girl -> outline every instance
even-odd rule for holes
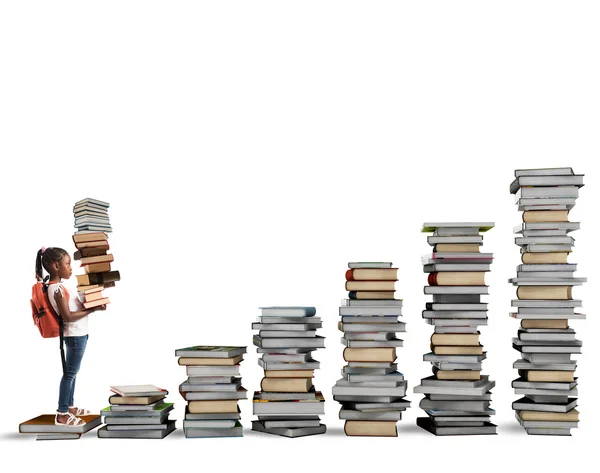
[[[75,293],[62,284],[61,280],[70,278],[72,274],[71,259],[68,253],[61,248],[52,247],[39,249],[36,260],[36,276],[38,280],[43,280],[42,266],[49,274],[48,291],[49,300],[53,308],[63,319],[64,342],[66,347],[66,369],[61,379],[60,386],[58,407],[55,419],[55,425],[81,426],[86,422],[78,416],[91,414],[91,412],[74,406],[74,391],[76,378],[86,346],[88,338],[88,321],[87,316],[95,310],[105,310],[105,305],[91,309],[85,309]]]

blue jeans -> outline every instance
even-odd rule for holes
[[[58,408],[57,412],[67,412],[69,407],[74,405],[74,393],[76,376],[80,368],[81,361],[83,357],[88,339],[88,335],[80,336],[64,337],[66,352],[66,371],[63,375],[60,384]]]

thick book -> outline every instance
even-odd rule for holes
[[[366,280],[383,281],[385,280],[390,281],[397,281],[397,273],[398,269],[396,268],[377,269],[373,268],[365,268],[363,269],[347,269],[345,276],[347,281],[368,281]]]
[[[312,378],[263,378],[260,385],[261,386],[261,390],[271,392],[309,392],[313,386]]]
[[[432,286],[485,286],[485,272],[466,272],[437,272],[429,273],[428,278],[428,284]]]
[[[350,362],[394,362],[396,358],[396,349],[393,347],[386,348],[344,348],[343,355],[345,361]]]
[[[364,436],[387,437],[397,437],[396,420],[387,421],[381,420],[372,420],[368,421],[362,420],[346,420],[344,427],[344,433],[348,436]]]
[[[186,427],[184,424],[184,434],[186,438],[190,438],[233,437],[243,437],[243,426],[238,420],[233,427],[227,428],[198,428]]]

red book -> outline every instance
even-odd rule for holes
[[[437,286],[437,272],[432,272],[434,273],[429,273],[428,278],[428,284],[431,286]]]

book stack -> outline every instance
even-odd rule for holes
[[[288,437],[298,437],[326,433],[326,426],[320,423],[320,415],[324,414],[324,398],[321,392],[315,390],[313,383],[314,370],[320,367],[320,363],[312,358],[312,352],[319,348],[324,348],[324,337],[316,335],[317,329],[322,327],[321,319],[315,316],[317,310],[313,307],[261,307],[261,314],[251,328],[260,332],[252,338],[255,345],[262,356],[258,361],[259,366],[264,369],[264,377],[261,382],[261,391],[255,391],[253,399],[253,414],[258,416],[258,420],[252,421],[252,430]]]
[[[111,391],[115,394],[109,397],[110,405],[100,412],[104,419],[105,426],[98,430],[98,438],[123,438],[162,439],[175,430],[175,420],[169,420],[169,413],[173,408],[173,403],[164,402],[168,391],[153,385],[129,385],[125,386],[111,386]]]
[[[344,359],[348,364],[342,368],[342,378],[338,380],[332,390],[335,400],[341,403],[339,418],[345,420],[344,432],[349,436],[397,436],[396,424],[410,403],[405,397],[407,383],[402,373],[397,371],[396,348],[403,346],[403,340],[396,338],[396,332],[405,332],[405,323],[399,320],[402,314],[402,300],[395,299],[395,283],[397,279],[397,268],[393,268],[391,262],[350,262],[346,274],[346,288],[349,292],[349,299],[343,299],[339,312],[341,319],[337,327],[344,333],[341,341],[344,346]]]
[[[79,261],[84,274],[77,276],[78,285],[77,289],[83,304],[84,308],[88,309],[109,303],[109,299],[103,293],[104,288],[113,287],[120,278],[119,272],[112,269],[113,255],[108,253],[109,246],[108,241],[108,233],[112,231],[108,215],[108,203],[94,199],[86,198],[75,203],[74,212],[76,233],[72,236],[77,250],[74,255],[74,259]]]
[[[583,175],[576,175],[571,168],[516,170],[510,189],[522,214],[523,223],[514,229],[516,245],[520,247],[522,264],[517,267],[517,277],[509,280],[517,289],[517,298],[511,302],[516,311],[511,316],[522,321],[518,336],[513,339],[513,346],[522,356],[514,364],[519,376],[512,384],[516,394],[523,396],[512,404],[516,417],[529,435],[570,435],[570,429],[578,427],[576,361],[571,359],[571,355],[581,353],[582,342],[577,340],[574,329],[569,327],[569,319],[584,319],[585,315],[575,312],[583,303],[572,298],[573,286],[583,284],[587,279],[573,277],[578,265],[568,262],[568,257],[573,248],[574,240],[570,233],[580,228],[579,222],[569,222],[569,212],[574,206],[580,189],[583,185]]]
[[[183,424],[185,438],[232,437],[243,437],[243,427],[240,422],[241,412],[238,406],[238,401],[246,398],[246,389],[241,386],[240,365],[247,347],[227,346],[194,346],[175,350],[175,355],[179,357],[178,364],[186,367],[187,380],[180,385],[179,389],[182,396],[187,402]]]
[[[97,415],[93,415],[79,416],[87,423],[79,426],[55,425],[55,414],[45,414],[24,422],[19,425],[19,432],[27,434],[36,434],[36,440],[62,440],[79,439],[81,435],[86,433],[101,425],[101,416]]]
[[[424,355],[424,360],[432,363],[433,375],[421,380],[421,385],[415,387],[414,392],[426,394],[419,405],[429,416],[417,418],[417,425],[436,435],[471,435],[496,434],[496,425],[489,421],[495,410],[490,408],[491,390],[496,383],[482,373],[482,363],[486,356],[479,339],[479,326],[487,325],[487,303],[481,301],[481,296],[489,293],[484,279],[493,260],[493,254],[479,252],[484,239],[480,233],[493,228],[494,222],[460,222],[456,223],[425,223],[421,232],[434,233],[427,238],[434,251],[422,258],[424,272],[428,274],[428,284],[423,291],[433,296],[432,302],[426,302],[426,310],[421,313],[427,323],[434,326],[434,332],[431,338],[431,352]]]

